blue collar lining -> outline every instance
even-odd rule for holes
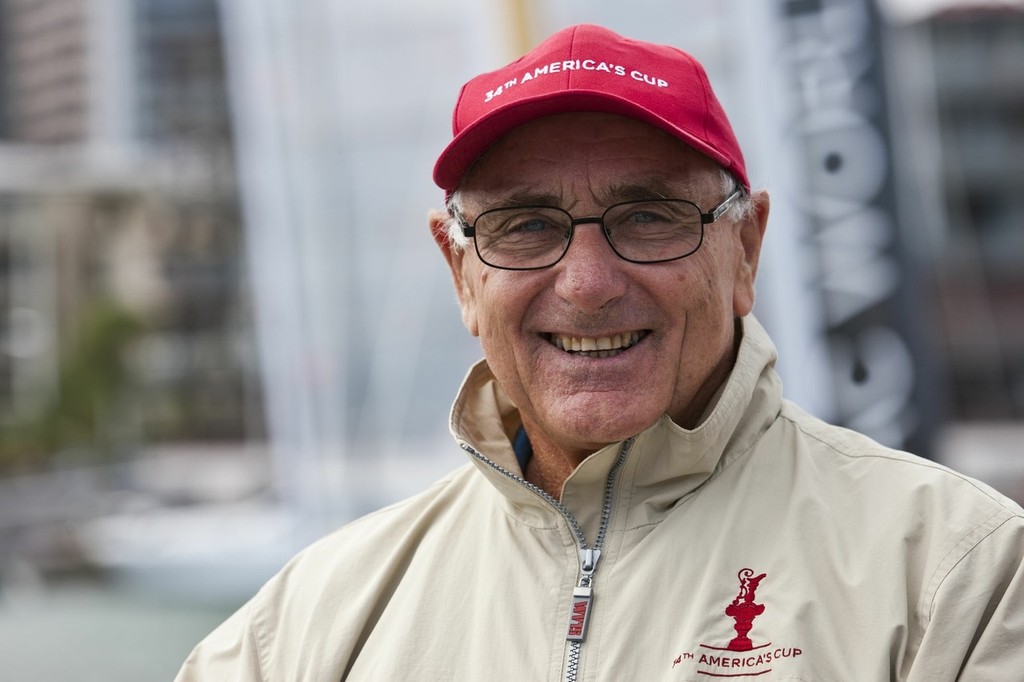
[[[530,442],[524,427],[521,426],[516,433],[513,445],[514,452],[518,461],[522,475],[525,477],[527,466],[533,454],[532,446]]]

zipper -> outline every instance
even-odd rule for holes
[[[569,643],[569,653],[564,672],[564,682],[576,682],[579,668],[579,660],[592,606],[594,576],[611,518],[613,500],[617,475],[632,448],[635,436],[623,442],[618,456],[609,471],[606,479],[598,534],[592,547],[588,545],[584,532],[578,521],[568,508],[544,490],[511,471],[499,465],[467,443],[461,442],[461,447],[473,456],[499,473],[532,491],[553,506],[565,519],[576,539],[580,564],[578,581],[573,593],[566,638]]]

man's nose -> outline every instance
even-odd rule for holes
[[[574,228],[572,239],[567,252],[556,266],[558,274],[555,286],[557,294],[583,311],[589,313],[595,312],[623,295],[626,289],[626,278],[622,267],[626,262],[617,256],[606,239],[601,223],[578,223]]]

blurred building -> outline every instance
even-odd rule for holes
[[[146,444],[188,441],[239,441],[262,435],[262,420],[251,339],[218,7],[217,0],[0,0],[0,271],[0,465],[29,466],[66,453],[82,453],[88,460],[131,452]]]
[[[84,0],[55,0],[47,2],[27,2],[23,0],[13,0],[5,4],[5,27],[8,92],[8,119],[12,136],[25,142],[48,144],[80,141],[88,136],[88,117],[87,6]]]
[[[951,7],[896,29],[891,69],[899,75],[899,103],[907,136],[907,186],[916,187],[925,215],[916,217],[922,228],[914,238],[933,294],[929,301],[949,391],[949,419],[956,422],[1024,421],[1024,157],[1024,5],[967,3],[962,7]]]
[[[940,460],[992,484],[1019,500],[1024,500],[1024,464],[1017,444],[1024,433],[1024,232],[1024,2],[1013,0],[998,2],[943,0],[915,3],[890,0],[897,18],[890,32],[888,69],[893,76],[892,101],[895,124],[900,128],[900,171],[897,180],[904,203],[903,224],[923,283],[921,305],[930,323],[927,332],[935,349],[945,411],[943,435],[936,454]]]
[[[942,160],[939,181],[947,222],[940,243],[935,274],[945,335],[956,417],[968,420],[1024,420],[1024,8],[948,11],[929,20],[922,27],[934,47],[938,145]]]

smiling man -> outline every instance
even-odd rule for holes
[[[699,63],[675,48],[630,40],[597,26],[579,26],[560,31],[518,61],[466,83],[456,104],[453,140],[437,160],[434,177],[448,201],[430,217],[431,231],[450,268],[465,326],[480,339],[485,360],[471,369],[452,410],[451,432],[472,461],[420,495],[354,522],[304,551],[237,613],[195,649],[178,680],[696,680],[720,677],[767,680],[1019,680],[1024,666],[1024,514],[1017,505],[977,481],[815,419],[783,399],[771,341],[752,315],[755,277],[770,204],[765,192],[752,192],[739,145]]]
[[[514,128],[488,149],[465,174],[449,201],[455,221],[441,212],[433,216],[434,231],[451,266],[466,326],[480,338],[490,371],[518,411],[533,451],[524,474],[557,499],[564,481],[587,456],[606,445],[636,435],[665,415],[692,429],[734,364],[737,319],[749,314],[754,303],[754,276],[769,202],[763,193],[747,199],[743,188],[712,161],[663,130],[629,117],[601,112],[573,112],[546,116]],[[715,207],[720,217],[704,226],[700,206]],[[465,228],[473,229],[476,251],[466,249]],[[745,202],[752,205],[742,219],[731,219]]]

